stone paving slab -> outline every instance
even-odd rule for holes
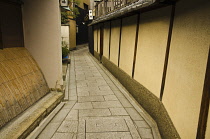
[[[136,110],[137,105],[129,99],[123,94],[127,91],[122,91],[122,87],[116,86],[104,70],[101,69],[98,65],[88,54],[87,49],[81,49],[71,53],[71,60],[73,60],[71,66],[69,66],[70,70],[70,74],[74,74],[69,76],[70,80],[69,85],[69,99],[63,108],[46,127],[43,131],[38,137],[39,138],[43,137],[57,139],[65,138],[80,139],[148,139],[159,139],[159,136],[155,136],[151,126],[142,116],[143,111]],[[48,135],[45,134],[49,131]]]
[[[94,132],[92,133],[99,132],[124,132],[129,131],[129,130],[124,119],[123,118],[115,117],[98,117],[96,118],[87,119],[86,122],[86,132]]]
[[[83,110],[79,110],[79,117],[93,117],[98,116],[96,117],[101,116],[111,116],[111,113],[109,109],[87,109]]]
[[[110,132],[106,133],[87,133],[86,138],[87,139],[132,139],[132,137],[130,133],[131,132]]]
[[[104,101],[104,97],[102,96],[80,96],[82,97],[78,97],[78,102],[91,102]]]

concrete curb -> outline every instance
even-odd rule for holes
[[[39,124],[40,125],[36,127],[36,129],[31,132],[29,136],[28,135],[26,139],[36,139],[38,136],[44,129],[48,124],[55,116],[63,107],[65,104],[65,102],[61,102],[47,117]]]
[[[24,112],[17,117],[15,118],[0,130],[0,135],[1,139],[22,139],[27,137],[40,123],[63,99],[64,95],[62,92],[52,92],[48,94],[41,99],[32,106],[30,107]]]

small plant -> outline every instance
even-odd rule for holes
[[[69,19],[76,19],[80,13],[79,14],[79,9],[75,6],[80,4],[79,0],[69,0],[69,5],[70,11],[65,11],[61,12],[61,24],[67,24],[69,21]]]
[[[63,46],[62,49],[62,58],[64,58],[68,56],[69,52],[69,50],[67,46]]]
[[[68,56],[69,52],[68,46],[66,42],[67,41],[63,41],[61,42],[62,46],[62,58],[64,58]],[[63,39],[63,38],[62,37],[62,39]]]

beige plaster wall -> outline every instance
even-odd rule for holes
[[[106,22],[105,24],[104,22],[104,34],[103,49],[103,54],[108,60],[109,58],[109,42],[110,36],[109,38],[110,32],[110,22]]]
[[[97,45],[98,43],[97,48],[98,51],[96,52],[100,53],[100,26],[98,24],[98,29],[97,34],[98,32],[97,39]]]
[[[76,47],[76,21],[74,20],[70,20],[69,24],[70,26],[68,27],[70,27],[69,31],[70,37],[69,35],[70,45],[69,43],[70,49],[75,49]]]
[[[97,41],[98,37],[98,33],[96,32],[98,32],[97,27],[95,24],[94,29],[94,51],[99,52],[96,50],[98,50],[97,46],[98,47]]]
[[[163,102],[174,124],[182,139],[189,139],[196,138],[196,136],[200,107],[205,75],[207,60],[210,38],[210,29],[209,25],[210,21],[210,1],[206,0],[202,1],[192,0],[188,0],[184,1],[179,1],[176,6],[176,10],[171,45],[168,68],[166,79],[165,90],[163,96]]]
[[[120,58],[119,67],[129,75],[132,76],[133,62],[134,53],[135,43],[136,34],[137,20],[137,15],[136,15],[128,17],[124,18],[123,17],[122,24],[122,32],[121,37],[120,54]]]
[[[120,26],[121,20],[113,20],[115,21],[111,21],[111,38],[110,42],[111,40],[110,45],[110,61],[117,65],[118,65],[118,60],[119,46],[119,42],[120,30]]]
[[[210,139],[210,110],[209,108],[208,118],[206,132],[205,137],[206,139]],[[209,107],[210,109],[210,106]]]
[[[140,19],[139,32],[137,49],[136,62],[134,77],[135,81],[136,80],[144,86],[153,93],[159,98],[162,79],[163,70],[165,58],[165,54],[167,42],[168,34],[170,19],[171,6],[160,9],[148,12],[141,14]]]
[[[50,0],[38,0],[34,1],[28,0],[23,0],[24,3],[23,8],[23,16],[24,32],[25,46],[29,51],[35,59],[43,72],[48,84],[50,88],[55,88],[56,84],[61,85],[63,84],[62,74],[61,49],[61,33],[60,12],[59,5],[58,1],[54,0],[48,1]]]

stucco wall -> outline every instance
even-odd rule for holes
[[[98,40],[97,38],[99,37],[97,37],[98,35],[98,31],[97,26],[94,26],[94,51],[98,52],[98,42],[97,44]]]
[[[114,64],[118,65],[118,61],[119,45],[120,29],[121,20],[113,20],[115,21],[111,21],[111,28],[112,26],[111,31],[110,50],[110,62],[111,60]]]
[[[163,102],[170,116],[182,139],[196,138],[196,136],[200,107],[205,75],[207,60],[210,38],[210,29],[209,25],[210,21],[210,3],[208,0],[202,1],[190,0],[185,1],[179,1],[176,6],[174,25],[172,37],[168,68],[166,79],[165,90],[163,96]]]
[[[61,47],[61,33],[60,14],[59,5],[58,1],[54,0],[48,1],[50,0],[38,0],[34,1],[28,0],[23,0],[24,3],[23,8],[23,17],[25,46],[29,51],[35,59],[43,72],[48,84],[50,88],[55,88],[56,84],[61,85],[63,84],[62,76]]]
[[[97,31],[98,29],[97,34],[98,34],[97,37],[97,52],[100,53],[100,25],[98,25],[98,27]]]
[[[109,42],[110,36],[109,38],[110,34],[110,22],[106,22],[105,24],[104,22],[104,34],[103,49],[103,55],[107,58],[109,59]]]
[[[137,15],[135,15],[133,16],[127,17],[122,19],[122,30],[121,37],[120,54],[119,67],[129,75],[132,76],[133,62],[134,53],[135,43],[136,34],[137,20]]]
[[[153,11],[148,12],[141,14],[140,21],[139,30],[138,41],[136,58],[136,62],[134,78],[136,80],[143,85],[158,97],[160,96],[160,91],[162,79],[163,69],[164,65],[166,48],[168,35],[169,26],[170,18],[171,6],[169,7],[163,8]]]

